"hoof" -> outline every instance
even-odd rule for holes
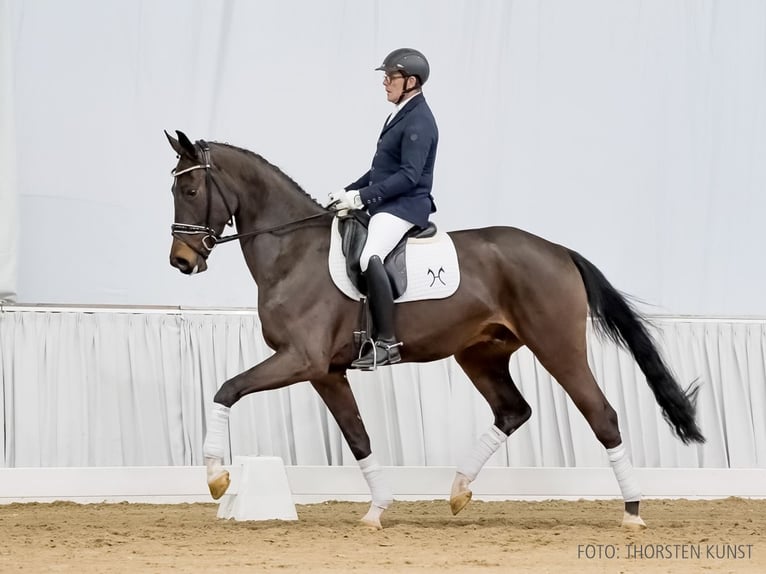
[[[379,519],[375,518],[369,518],[365,516],[360,521],[360,525],[369,528],[373,530],[382,530],[382,525]]]
[[[466,490],[455,495],[450,498],[450,507],[453,515],[456,515],[469,503],[472,498],[472,490]]]
[[[385,509],[384,508],[373,503],[364,517],[360,520],[360,524],[366,527],[376,530],[380,530],[383,528],[380,519]]]
[[[208,482],[209,490],[213,499],[217,500],[222,497],[227,490],[230,484],[230,476],[228,471],[225,471],[215,477]]]
[[[645,523],[640,516],[632,514],[625,512],[623,518],[622,524],[622,528],[629,530],[638,531],[646,529],[647,527]]]

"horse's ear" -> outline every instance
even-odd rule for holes
[[[176,152],[179,156],[185,153],[178,140],[174,138],[165,130],[163,130],[171,146]]]
[[[197,149],[194,145],[184,133],[180,131],[176,130],[176,134],[178,135],[178,139],[181,145],[186,152],[188,156],[195,158],[197,155]]]
[[[184,133],[180,131],[176,131],[178,139],[173,138],[166,130],[165,134],[170,144],[179,156],[186,156],[192,158],[196,158],[196,148]]]

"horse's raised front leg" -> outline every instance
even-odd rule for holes
[[[377,529],[382,529],[380,518],[385,509],[389,507],[393,500],[391,490],[385,481],[380,467],[371,452],[370,442],[345,372],[335,372],[318,379],[312,379],[311,383],[319,394],[335,419],[354,456],[358,462],[370,489],[372,501],[368,513],[360,520],[364,525]]]
[[[291,350],[278,352],[259,364],[225,382],[216,393],[213,406],[208,419],[207,432],[203,446],[203,451],[207,473],[207,480],[211,496],[218,500],[226,491],[231,483],[229,473],[223,466],[223,461],[228,442],[228,420],[231,406],[244,396],[254,392],[280,388],[298,382],[308,380],[317,375],[319,369],[308,360],[306,356]]]
[[[493,426],[479,438],[472,449],[459,464],[450,494],[450,506],[454,515],[460,512],[473,497],[469,486],[489,459],[504,443],[510,434],[519,428],[531,415],[531,409],[515,385],[510,375],[509,368],[510,356],[519,345],[509,340],[506,344],[482,343],[466,349],[455,355],[456,360],[488,403],[495,417]]]

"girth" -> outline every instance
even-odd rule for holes
[[[348,276],[357,289],[363,294],[367,295],[367,286],[360,267],[360,258],[367,239],[370,216],[367,212],[360,210],[351,210],[346,215],[338,217],[338,228],[342,238],[342,250],[346,260],[346,269]],[[398,298],[403,295],[407,287],[406,259],[405,254],[407,239],[412,238],[426,238],[433,237],[436,233],[437,229],[434,223],[430,222],[426,228],[415,227],[407,233],[387,257],[384,262],[384,267],[391,283],[394,299]]]

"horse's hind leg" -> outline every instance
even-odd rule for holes
[[[531,417],[531,409],[512,380],[509,370],[509,358],[519,345],[501,340],[497,341],[477,344],[456,354],[455,358],[477,389],[487,401],[495,417],[493,426],[478,440],[473,449],[458,466],[451,490],[450,504],[453,514],[460,512],[470,501],[473,492],[467,487],[476,477],[483,466],[513,432]]]
[[[610,404],[599,387],[587,363],[583,327],[582,343],[571,346],[563,344],[548,354],[549,345],[540,350],[534,342],[528,344],[542,364],[564,389],[584,416],[599,442],[606,448],[610,463],[622,493],[625,504],[625,511],[622,524],[625,528],[638,529],[647,527],[639,515],[639,507],[641,495],[639,485],[629,458],[622,443],[616,412]]]
[[[641,493],[632,465],[623,445],[619,429],[617,414],[600,389],[583,357],[583,366],[570,374],[561,376],[557,379],[586,419],[597,438],[606,449],[613,470],[621,490],[625,504],[625,513],[623,519],[623,526],[629,528],[645,528],[645,524],[639,514],[639,508]]]
[[[370,441],[359,411],[345,372],[332,372],[325,377],[311,380],[312,385],[321,397],[336,421],[369,486],[372,500],[370,508],[361,521],[364,525],[377,529],[382,528],[380,518],[385,509],[389,507],[393,500],[392,493],[382,474],[381,468],[371,452]]]

